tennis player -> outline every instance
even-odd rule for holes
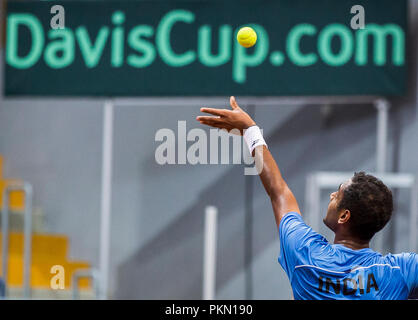
[[[266,191],[270,198],[280,238],[280,254],[278,260],[289,278],[295,299],[362,299],[373,300],[377,299],[390,300],[411,298],[418,290],[418,255],[414,253],[388,254],[384,256],[368,247],[373,236],[385,226],[390,219],[393,209],[392,192],[376,177],[360,172],[347,181],[343,182],[335,192],[331,193],[327,213],[323,221],[335,234],[334,243],[330,244],[326,239],[304,223],[297,201],[283,178],[277,165],[268,148],[259,128],[250,116],[239,107],[234,97],[230,97],[231,109],[201,108],[201,112],[210,114],[210,116],[198,116],[197,120],[201,123],[213,127],[227,130],[238,129],[243,135],[252,156],[263,163],[263,168],[259,175]]]

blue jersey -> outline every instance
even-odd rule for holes
[[[383,256],[369,248],[354,250],[338,244],[330,244],[326,239],[304,223],[302,217],[298,213],[290,212],[283,217],[279,226],[281,252],[278,259],[289,278],[295,299],[347,299],[352,300],[361,299],[370,300],[381,299],[386,300],[407,299],[410,293],[418,287],[418,254],[412,253],[390,254]]]

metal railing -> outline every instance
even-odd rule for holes
[[[98,299],[100,296],[100,280],[99,271],[95,269],[91,268],[93,269],[83,269],[75,271],[72,276],[72,283],[73,299],[76,300],[80,299],[79,286],[79,280],[83,278],[90,278],[92,282],[93,290],[95,294],[95,298]]]
[[[2,275],[4,283],[4,295],[7,296],[8,259],[9,239],[9,194],[14,191],[23,191],[25,196],[24,201],[24,246],[23,269],[23,298],[27,299],[30,298],[31,263],[32,233],[32,204],[33,190],[31,184],[24,182],[21,184],[13,184],[6,186],[3,192],[3,204],[1,221],[2,223]]]

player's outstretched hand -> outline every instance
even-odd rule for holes
[[[255,125],[255,123],[251,117],[244,111],[239,107],[236,101],[234,96],[230,96],[230,103],[232,110],[226,109],[204,108],[199,109],[201,112],[210,114],[213,116],[198,116],[196,120],[205,125],[226,130],[229,132],[233,129],[238,129],[241,135],[243,134],[243,130]]]

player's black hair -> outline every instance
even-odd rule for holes
[[[375,177],[364,172],[359,172],[354,174],[351,180],[352,183],[345,187],[343,191],[343,196],[338,206],[338,210],[345,209],[349,210],[351,215],[348,223],[352,234],[362,240],[370,240],[374,234],[381,230],[387,223],[391,217],[393,209],[393,205],[392,192],[382,181]]]

